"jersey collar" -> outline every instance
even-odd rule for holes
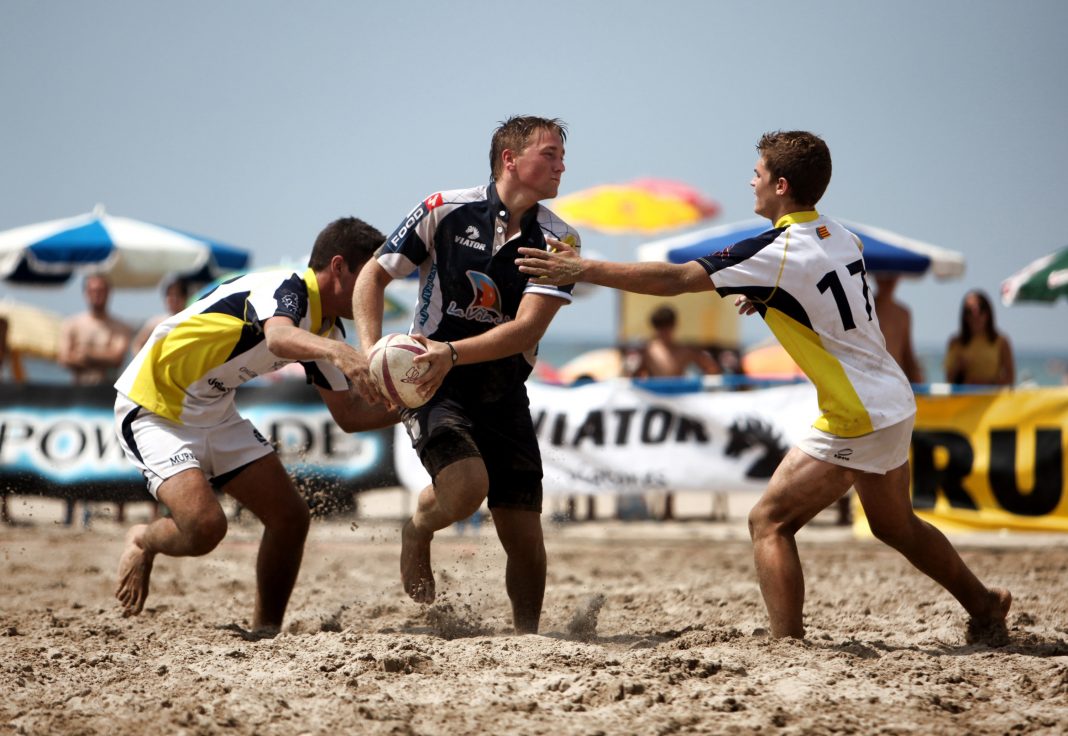
[[[815,210],[810,210],[806,211],[801,211],[788,214],[781,217],[777,220],[774,226],[776,229],[786,227],[795,224],[805,223],[814,221],[820,217],[819,213]]]
[[[497,191],[496,182],[491,180],[487,188],[487,198],[494,215],[498,217],[505,222],[509,222],[510,214],[508,210],[504,205]],[[521,231],[527,231],[537,219],[538,208],[538,203],[536,203],[521,215],[520,226]]]
[[[312,333],[319,334],[322,326],[321,296],[315,272],[309,267],[302,275],[308,291],[309,315],[310,323],[309,328]]]

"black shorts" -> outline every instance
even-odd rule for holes
[[[488,502],[489,508],[506,508],[542,512],[542,466],[539,446],[530,413],[525,387],[521,385],[512,394],[496,401],[488,402],[465,400],[457,393],[444,386],[421,408],[403,410],[402,417],[414,447],[432,480],[444,468],[462,459],[480,457],[484,462],[489,478]]]

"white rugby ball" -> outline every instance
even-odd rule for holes
[[[383,336],[371,349],[368,356],[370,373],[383,396],[396,405],[402,405],[409,408],[416,408],[424,404],[429,399],[421,396],[415,383],[429,369],[429,363],[418,365],[412,362],[416,356],[426,353],[425,346],[407,334],[395,333]]]

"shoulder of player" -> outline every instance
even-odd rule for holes
[[[437,191],[422,200],[421,206],[425,207],[427,213],[438,211],[444,213],[461,206],[477,202],[484,201],[488,198],[488,185]]]
[[[578,231],[561,218],[549,208],[543,204],[539,203],[537,213],[537,221],[542,231],[562,241],[569,242],[567,239],[570,235],[575,244],[581,244],[581,239]]]

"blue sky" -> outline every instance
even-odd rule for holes
[[[488,178],[487,141],[497,122],[516,112],[563,117],[571,128],[562,193],[646,175],[683,180],[721,202],[720,224],[752,217],[750,180],[756,139],[767,129],[805,128],[825,136],[834,155],[835,175],[820,208],[828,214],[887,228],[965,253],[968,271],[962,280],[906,282],[898,291],[913,309],[917,345],[937,349],[956,328],[962,294],[976,286],[996,297],[1001,280],[1030,261],[1067,243],[1059,228],[1068,151],[1066,91],[1068,3],[906,0],[894,2],[633,2],[381,2],[29,2],[0,3],[0,171],[0,229],[87,212],[99,201],[110,212],[201,233],[253,250],[257,267],[302,256],[321,227],[338,216],[354,214],[389,232],[416,202],[433,191],[481,184]],[[1054,306],[997,306],[997,320],[1019,349],[1066,348],[1068,303]],[[613,297],[604,291],[561,312],[549,337],[611,340],[614,333]],[[78,287],[46,291],[0,286],[3,294],[70,313],[82,308]],[[132,322],[161,309],[160,296],[152,291],[117,293],[114,310]],[[630,260],[638,240],[585,233],[585,248]],[[742,339],[753,344],[770,334],[757,320],[746,320]]]

